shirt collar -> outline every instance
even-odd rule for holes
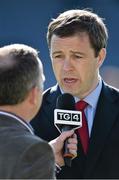
[[[14,114],[10,112],[10,113],[5,111],[1,111],[0,109],[0,114],[3,115],[11,117],[17,120],[18,121],[28,129],[31,133],[32,134],[34,134],[33,129],[30,124],[26,122],[26,121]]]
[[[102,87],[102,80],[100,80],[97,86],[88,96],[84,98],[84,102],[85,100],[89,105],[95,109],[96,109],[97,104],[99,97]]]

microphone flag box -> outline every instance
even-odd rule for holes
[[[72,127],[72,129],[76,129],[82,127],[82,113],[81,111],[65,110],[59,109],[55,109],[54,112],[54,122],[55,126],[59,129],[57,130],[62,129],[60,128],[64,125],[67,125]]]

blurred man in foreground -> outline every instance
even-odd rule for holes
[[[55,153],[55,158],[58,165],[62,166],[64,163],[62,153],[63,144],[66,138],[73,135],[73,138],[70,138],[69,149],[72,154],[76,155],[76,137],[73,131],[71,131],[61,134],[61,136],[54,141],[50,142],[51,146],[46,142],[34,135],[33,130],[30,125],[29,122],[36,114],[41,105],[42,100],[42,96],[44,77],[42,64],[39,58],[36,50],[26,45],[20,44],[13,44],[0,48],[0,145],[0,179],[55,179],[55,163],[53,149]]]

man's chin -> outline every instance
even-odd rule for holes
[[[74,92],[68,89],[64,89],[63,91],[64,93],[68,93],[72,95],[74,95]]]

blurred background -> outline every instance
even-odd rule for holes
[[[108,29],[109,35],[108,45],[107,50],[107,56],[103,65],[101,68],[101,74],[104,80],[115,87],[119,88],[119,56],[118,58],[119,48],[118,44],[119,40],[119,0],[0,0],[0,46],[15,43],[24,43],[33,47],[40,51],[40,57],[43,63],[45,76],[46,76],[45,89],[55,84],[56,82],[52,69],[46,39],[47,28],[48,24],[52,18],[56,18],[59,14],[66,10],[79,8],[83,9],[84,8],[89,8],[91,9],[100,16],[105,19],[104,21]]]

